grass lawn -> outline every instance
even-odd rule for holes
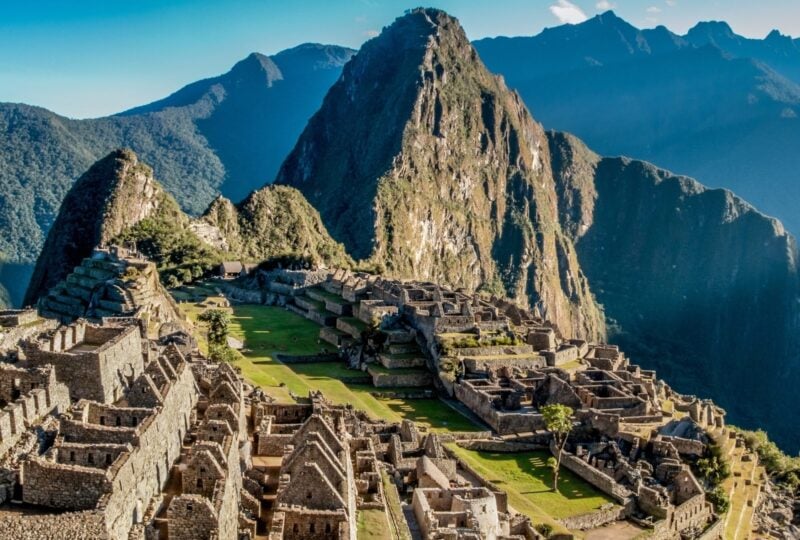
[[[376,509],[358,510],[357,519],[357,538],[360,540],[370,539],[381,540],[393,537],[392,536],[386,514],[383,510]]]
[[[509,503],[515,510],[528,516],[536,523],[540,523],[591,512],[598,509],[604,504],[614,501],[578,477],[562,467],[558,492],[552,491],[552,472],[545,463],[550,455],[547,451],[538,451],[508,454],[473,451],[461,448],[453,443],[447,446],[488,480],[508,493]]]
[[[320,390],[334,403],[344,404],[349,403],[376,418],[396,422],[407,418],[436,431],[476,431],[482,428],[437,398],[408,400],[377,398],[371,394],[376,388],[366,384],[345,384],[341,378],[366,376],[365,373],[347,369],[342,363],[328,362],[305,364],[284,364],[275,358],[276,353],[291,355],[307,355],[333,351],[332,346],[318,339],[319,325],[280,307],[257,305],[233,305],[230,335],[245,342],[245,349],[236,364],[248,380],[262,387],[271,395],[283,402],[292,402],[290,391],[300,396],[307,396],[310,390]],[[180,305],[194,321],[204,308],[190,303]]]

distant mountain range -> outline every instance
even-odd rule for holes
[[[354,51],[343,47],[307,44],[268,57],[254,52],[223,75],[190,84],[167,98],[111,117],[87,120],[71,120],[41,108],[18,104],[0,104],[0,226],[5,233],[0,238],[0,261],[6,262],[0,270],[0,284],[7,288],[14,304],[20,304],[37,256],[65,194],[80,175],[95,161],[117,147],[130,147],[155,169],[156,175],[184,209],[194,215],[202,213],[219,192],[237,201],[272,178],[309,118],[319,106],[324,95]]]
[[[762,40],[739,37],[723,22],[700,23],[682,37],[662,27],[646,30],[637,29],[609,11],[581,24],[555,27],[532,37],[478,39],[474,44],[489,69],[504,76],[510,87],[517,89],[530,109],[549,128],[575,133],[601,154],[624,155],[647,160],[680,173],[696,177],[708,185],[728,188],[752,202],[761,210],[782,220],[790,231],[800,232],[800,86],[800,42],[774,32]]]

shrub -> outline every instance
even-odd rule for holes
[[[730,504],[729,495],[719,486],[706,493],[706,499],[713,504],[716,510],[719,514],[723,514],[728,511]]]
[[[534,528],[537,532],[546,538],[548,538],[552,535],[553,531],[553,527],[547,523],[537,524]]]

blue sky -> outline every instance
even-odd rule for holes
[[[347,45],[355,48],[411,6],[426,5],[442,8],[459,18],[471,39],[500,35],[533,35],[547,27],[593,15],[611,7],[622,17],[641,28],[662,24],[681,34],[700,20],[727,20],[736,32],[750,37],[763,37],[773,28],[796,37],[800,36],[800,0],[569,0],[446,0],[429,2],[389,0],[0,0],[0,101],[23,102],[43,106],[67,116],[80,118],[107,115],[166,96],[186,83],[227,71],[235,62],[254,51],[270,54],[306,41]]]

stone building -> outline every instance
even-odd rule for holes
[[[68,385],[73,399],[88,399],[110,404],[120,398],[144,369],[144,351],[142,345],[143,338],[139,325],[106,326],[90,324],[85,321],[80,321],[62,327],[21,344],[27,363],[33,366],[51,365],[55,367],[57,378]]]

